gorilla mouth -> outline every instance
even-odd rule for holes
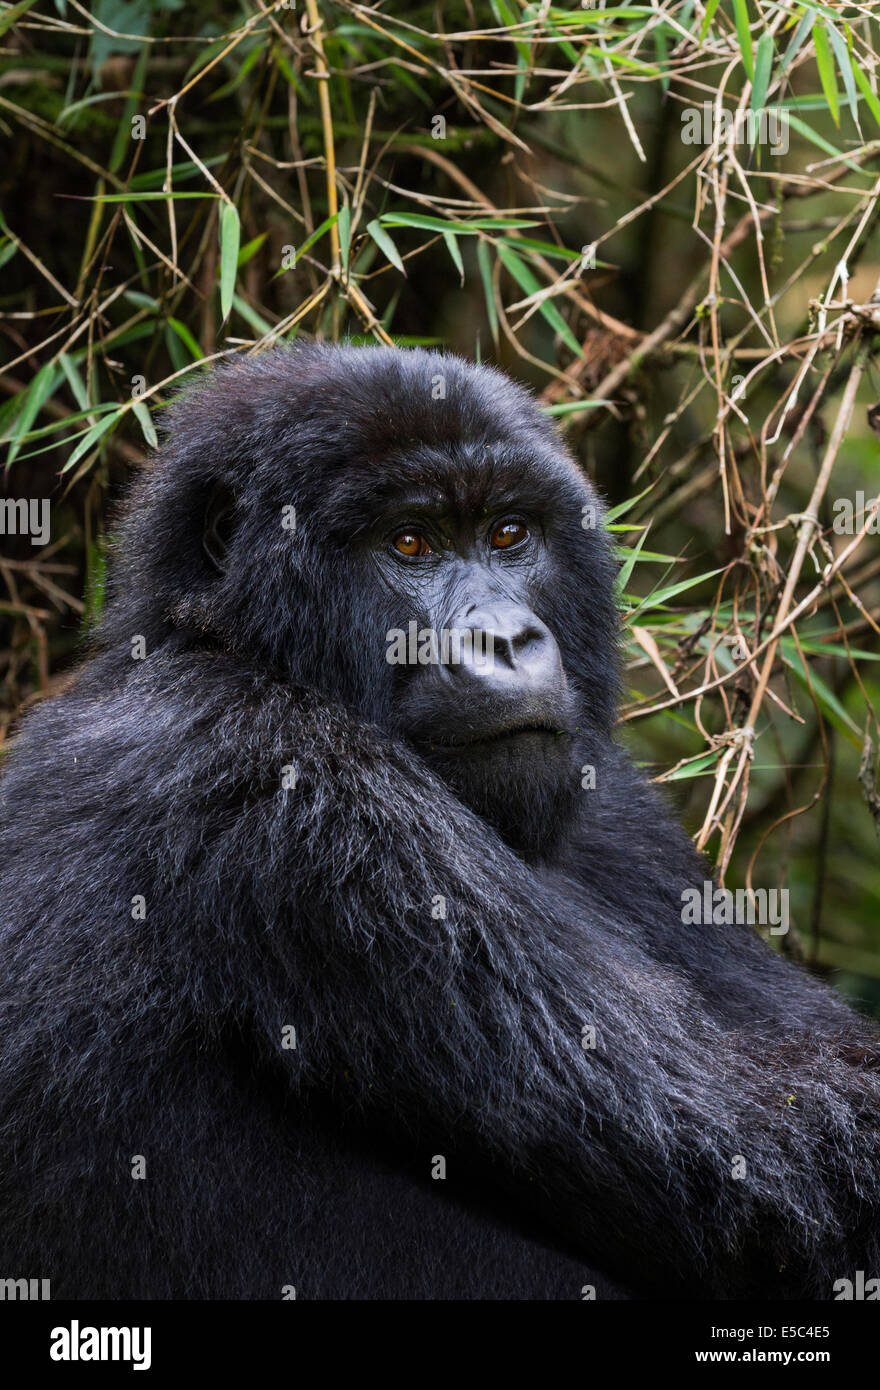
[[[531,721],[520,724],[513,724],[489,730],[476,730],[462,737],[443,739],[436,738],[429,740],[432,746],[445,750],[470,749],[476,746],[499,744],[518,737],[540,735],[556,738],[565,735],[568,731],[557,723],[546,721]]]

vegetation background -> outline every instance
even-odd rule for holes
[[[651,774],[669,784],[687,826],[716,862],[726,885],[789,888],[794,928],[779,944],[880,1012],[880,799],[876,786],[880,576],[875,497],[880,489],[880,386],[874,361],[880,330],[880,107],[876,5],[761,0],[652,0],[652,4],[436,3],[227,0],[24,0],[0,6],[0,429],[7,452],[1,499],[51,498],[51,543],[38,549],[23,535],[0,536],[0,748],[26,706],[67,685],[99,611],[116,501],[156,440],[166,402],[208,363],[299,337],[440,345],[501,366],[533,387],[606,499],[618,549],[626,689],[623,735]],[[848,534],[833,527],[848,498],[855,523]],[[697,144],[687,133],[708,102]]]

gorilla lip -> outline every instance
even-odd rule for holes
[[[564,735],[569,731],[557,724],[546,722],[533,721],[522,724],[507,726],[487,731],[476,731],[470,737],[443,740],[433,739],[424,741],[442,749],[471,748],[476,745],[498,743],[517,736],[538,734],[556,736]]]

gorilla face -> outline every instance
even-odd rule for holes
[[[390,613],[397,619],[386,633],[386,660],[392,669],[392,717],[394,725],[474,811],[490,821],[521,850],[546,841],[549,826],[562,818],[576,784],[573,734],[577,723],[577,701],[566,675],[557,636],[535,609],[542,595],[552,592],[556,568],[547,543],[546,498],[537,506],[524,489],[499,489],[491,461],[484,458],[477,469],[456,470],[446,464],[446,486],[413,490],[392,500],[370,527],[369,556]]]
[[[608,738],[616,707],[614,566],[595,495],[530,395],[496,371],[436,352],[304,344],[216,372],[170,410],[175,489],[145,482],[139,505],[128,513],[115,602],[108,606],[104,638],[127,649],[131,632],[144,634],[149,651],[168,639],[214,645],[278,672],[282,679],[348,708],[417,750],[465,802],[524,854],[552,849],[580,786],[577,768],[591,759],[590,740]],[[201,509],[205,521],[201,534],[191,520]],[[435,399],[436,381],[445,383],[445,396]],[[295,512],[293,531],[282,522]]]

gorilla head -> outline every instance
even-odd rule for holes
[[[218,372],[174,406],[163,475],[147,481],[124,536],[118,603],[107,618],[113,636],[146,635],[148,647],[173,629],[274,664],[289,680],[315,687],[413,744],[472,808],[495,824],[515,847],[533,854],[551,843],[578,784],[577,767],[591,736],[608,732],[614,707],[612,567],[595,497],[528,394],[497,372],[440,353],[309,345],[238,362]],[[193,535],[192,516],[205,516],[204,534]]]

